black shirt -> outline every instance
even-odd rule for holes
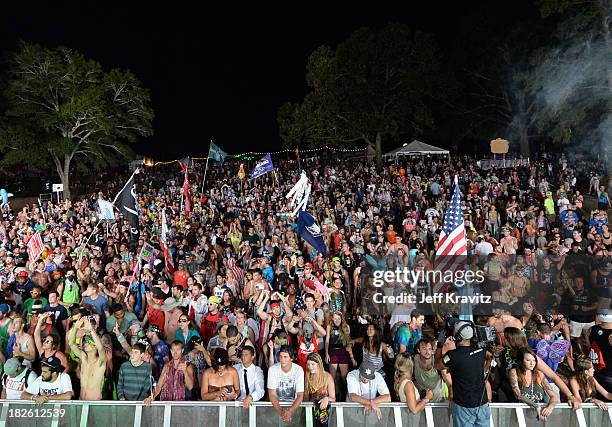
[[[468,408],[473,408],[478,407],[488,402],[485,390],[485,378],[484,374],[485,358],[485,350],[476,348],[472,346],[458,346],[456,350],[451,350],[445,354],[442,360],[444,365],[448,367],[452,378],[453,400],[457,405]]]
[[[590,323],[595,321],[596,310],[594,309],[582,312],[581,307],[586,306],[592,306],[597,301],[596,299],[589,290],[583,288],[581,291],[576,290],[573,296],[568,290],[564,295],[564,301],[568,307],[569,316],[569,320],[581,323]],[[578,306],[578,310],[574,310],[571,306]]]
[[[596,342],[598,345],[605,362],[605,368],[598,372],[601,374],[608,377],[612,377],[612,348],[611,341],[612,329],[605,329],[598,325],[596,325],[591,328],[589,339],[590,343]]]

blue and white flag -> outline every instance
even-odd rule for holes
[[[227,155],[227,153],[225,152],[219,147],[211,141],[209,150],[209,154],[208,157],[219,162],[223,164]]]
[[[115,220],[115,217],[112,203],[111,202],[100,199],[98,199],[98,204],[100,211],[99,219],[104,220]]]
[[[297,222],[297,235],[304,240],[319,252],[325,257],[327,256],[327,251],[321,231],[319,226],[312,215],[305,211],[299,211]]]
[[[262,159],[258,161],[253,170],[250,172],[249,177],[250,179],[254,179],[267,173],[275,169],[270,155],[268,152]]]

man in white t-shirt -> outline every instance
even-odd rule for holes
[[[58,358],[52,356],[41,360],[41,367],[42,373],[34,382],[30,384],[22,394],[22,399],[35,401],[39,405],[47,402],[51,400],[70,400],[73,395],[73,391],[70,376],[63,372],[63,366]]]
[[[2,389],[1,398],[9,400],[21,400],[23,391],[36,380],[37,376],[35,372],[24,366],[18,358],[12,358],[7,360],[4,366],[4,374],[2,377]]]
[[[293,349],[287,345],[282,345],[279,351],[279,363],[271,366],[268,372],[268,389],[269,399],[278,414],[285,423],[290,423],[294,413],[302,403],[304,391],[304,373],[303,369],[292,361]],[[292,402],[291,408],[281,407],[280,402]]]
[[[478,235],[478,239],[477,237],[478,242],[475,247],[474,251],[476,255],[477,255],[481,258],[479,259],[484,259],[488,257],[489,254],[493,252],[494,248],[493,248],[492,244],[485,240],[485,239],[483,235]]]
[[[370,361],[364,360],[358,370],[350,371],[347,377],[347,402],[354,402],[364,405],[364,413],[367,414],[373,411],[377,416],[381,420],[381,411],[377,404],[391,402],[390,392],[381,374],[376,371],[374,366]]]

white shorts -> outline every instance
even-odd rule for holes
[[[586,335],[588,329],[595,325],[595,322],[585,323],[578,322],[570,320],[570,336],[573,338],[579,338],[582,334]]]

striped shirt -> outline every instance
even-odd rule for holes
[[[120,400],[137,401],[141,401],[150,396],[151,394],[151,382],[152,368],[149,362],[145,362],[137,367],[133,366],[131,361],[126,361],[121,365],[117,387],[117,395]]]

